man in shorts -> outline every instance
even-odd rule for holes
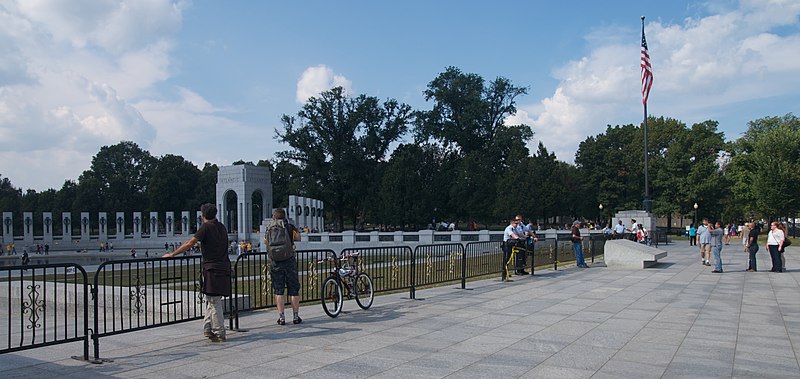
[[[285,325],[284,307],[285,303],[284,291],[286,290],[291,302],[293,313],[293,323],[298,324],[303,322],[299,315],[299,294],[300,286],[296,258],[294,255],[289,259],[278,262],[270,262],[270,271],[275,302],[279,315],[277,322],[280,325]],[[271,223],[282,222],[288,233],[292,242],[292,246],[294,249],[294,241],[300,241],[300,235],[296,227],[287,221],[285,212],[281,207],[274,211]]]
[[[702,225],[698,227],[697,232],[700,248],[701,258],[702,264],[706,266],[710,266],[710,262],[711,248],[712,237],[709,228],[709,220],[704,217]]]

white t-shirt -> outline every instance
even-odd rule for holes
[[[772,230],[768,233],[767,244],[770,245],[779,245],[783,241],[785,237],[783,231],[778,229],[774,229],[776,230]]]

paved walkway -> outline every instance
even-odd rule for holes
[[[665,247],[670,255],[656,268],[632,271],[611,270],[598,263],[591,269],[570,268],[545,271],[504,284],[495,279],[468,283],[469,290],[459,290],[456,284],[417,292],[418,300],[409,300],[406,293],[376,297],[372,310],[361,311],[353,301],[345,302],[345,313],[333,320],[324,315],[319,305],[302,308],[304,324],[277,326],[275,311],[251,312],[240,319],[247,332],[229,332],[227,343],[213,344],[202,337],[200,321],[101,338],[101,355],[114,361],[96,365],[68,358],[81,352],[80,344],[67,344],[0,356],[2,378],[95,377],[158,378],[204,377],[227,378],[272,377],[379,377],[390,378],[449,377],[668,378],[737,377],[800,378],[800,259],[795,246],[787,254],[788,274],[769,273],[768,253],[759,252],[760,273],[744,273],[746,257],[738,245],[724,247],[725,274],[711,274],[712,267],[701,266],[698,251],[683,241]]]

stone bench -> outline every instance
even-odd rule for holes
[[[604,251],[604,260],[608,268],[631,269],[641,269],[650,267],[656,264],[658,260],[667,256],[667,252],[663,250],[627,240],[609,240],[605,242]]]

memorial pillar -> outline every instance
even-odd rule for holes
[[[98,239],[100,243],[104,243],[108,242],[108,235],[107,231],[108,223],[107,212],[99,212],[98,218],[99,234]]]
[[[174,212],[172,211],[168,211],[170,212],[166,212],[166,216],[165,220],[166,220],[165,226],[166,236],[169,237],[173,237],[174,235]]]
[[[13,212],[3,212],[2,226],[3,230],[3,245],[9,245],[13,243]]]
[[[158,237],[158,224],[159,220],[158,216],[158,212],[149,212],[149,230],[150,238],[154,238]]]
[[[43,243],[48,244],[53,244],[53,229],[52,231],[53,223],[52,212],[43,212]]]
[[[116,223],[116,231],[115,240],[120,241],[124,240],[125,226],[125,219],[124,212],[116,212],[115,225]]]
[[[34,241],[34,231],[33,212],[23,212],[23,239],[24,245],[32,245]]]
[[[141,240],[142,234],[143,219],[142,218],[142,212],[133,212],[133,238],[135,243]]]
[[[80,221],[81,231],[80,240],[82,243],[90,241],[90,221],[88,212],[80,212]]]
[[[203,221],[202,216],[202,211],[196,211],[196,218],[195,222],[196,226],[196,230],[198,230],[202,224]],[[222,222],[219,218],[223,216],[218,213],[217,217],[219,222]],[[231,227],[228,225],[225,227],[229,229]]]
[[[181,214],[181,235],[185,237],[189,235],[189,215],[190,215],[189,211],[182,211]]]
[[[72,221],[70,212],[62,212],[62,243],[72,243],[72,234],[71,225]],[[66,248],[70,248],[69,246],[65,246]]]

